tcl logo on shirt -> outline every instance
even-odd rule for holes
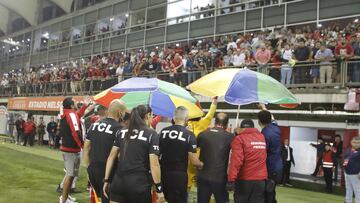
[[[110,130],[112,126],[112,125],[104,123],[94,123],[92,126],[92,131],[94,131],[97,127],[97,131],[102,132],[104,132],[108,134],[113,134],[113,131]]]
[[[147,142],[147,138],[142,135],[144,135],[144,131],[139,131],[135,129],[133,131],[134,134],[131,137],[130,135],[130,139],[137,139]],[[122,130],[120,131],[121,137],[121,139],[124,139],[125,137],[125,135],[128,131],[128,129],[124,129],[126,130]]]
[[[183,132],[181,131],[179,132],[175,130],[168,131],[170,130],[165,130],[163,131],[162,132],[162,138],[165,139],[166,139],[167,135],[169,137],[167,138],[174,139],[178,139],[178,140],[186,142],[186,140],[183,136]]]

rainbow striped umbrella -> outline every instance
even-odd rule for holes
[[[212,73],[208,74],[189,85],[188,88],[193,92],[202,95],[211,97],[218,96],[224,96],[226,102],[235,105],[244,105],[254,103],[261,103],[266,104],[270,103],[274,104],[278,104],[285,107],[295,107],[300,103],[292,93],[283,85],[271,77],[248,69],[239,69],[233,68],[231,69],[225,69],[216,71]]]
[[[116,85],[94,96],[94,101],[107,107],[114,99],[120,99],[126,103],[128,109],[130,110],[138,105],[145,104],[149,105],[152,109],[154,114],[166,117],[173,117],[173,113],[176,107],[183,106],[189,110],[189,118],[194,118],[203,116],[203,112],[197,104],[197,100],[186,90],[181,87],[171,83],[160,80],[156,78],[149,78],[135,77],[123,81]]]

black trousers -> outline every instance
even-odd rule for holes
[[[271,180],[275,183],[274,184],[271,190],[267,190],[265,194],[265,202],[268,203],[277,203],[276,196],[276,185],[280,183],[282,178],[282,171],[277,172],[269,173],[268,175],[269,177],[267,178]]]
[[[335,157],[334,160],[335,171],[334,172],[334,181],[338,181],[338,178],[339,174],[338,175],[339,168],[339,164],[341,167],[341,157]]]
[[[101,197],[101,202],[103,203],[107,203],[110,201],[104,196],[103,189],[103,180],[105,175],[106,163],[91,163],[87,169],[87,170],[89,177],[90,182],[94,189],[98,197]]]
[[[299,66],[295,66],[293,71],[294,79],[294,84],[305,84],[309,82],[310,82],[309,71],[310,73],[310,68],[309,66],[305,66],[307,63],[301,63],[303,66]]]
[[[322,163],[322,157],[318,157],[318,160],[316,164],[316,167],[312,175],[314,176],[318,176],[317,175],[320,169],[320,167]]]
[[[264,203],[265,201],[265,180],[263,181],[254,181],[244,180],[240,180],[236,182],[236,183],[234,195],[234,199],[235,203]]]
[[[34,134],[33,133],[31,134],[24,134],[24,141],[23,146],[26,146],[28,141],[29,143],[29,145],[32,146],[34,145]]]
[[[17,138],[16,142],[17,140],[17,143],[19,143],[24,139],[23,136],[23,131],[18,131],[17,136],[16,140]]]
[[[116,174],[110,188],[110,197],[111,201],[122,203],[152,203],[151,186],[151,179],[147,173],[135,173],[131,174],[120,174],[122,175]]]
[[[226,180],[220,181],[218,181],[208,180],[199,176],[197,178],[197,203],[209,203],[212,195],[214,195],[214,196],[216,203],[225,203],[229,202],[229,195],[226,189]]]
[[[290,184],[290,173],[291,165],[291,161],[285,161],[283,165],[284,167],[283,169],[282,184]]]
[[[188,179],[187,172],[185,171],[162,171],[162,176],[163,190],[165,198],[168,202],[169,203],[187,203],[187,198],[188,194],[187,189]]]
[[[273,77],[275,79],[280,82],[281,78],[281,73],[279,68],[271,68],[269,72],[269,76]]]
[[[323,167],[324,175],[326,186],[326,192],[332,193],[332,184],[333,180],[332,177],[333,173],[332,168],[329,168]]]
[[[55,147],[56,149],[60,147],[60,138],[61,140],[60,136],[56,135],[55,140]]]

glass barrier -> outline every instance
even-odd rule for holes
[[[354,59],[347,61],[345,61],[341,64],[344,66],[345,72],[346,74],[343,75],[344,81],[346,81],[348,87],[360,87],[360,56],[356,56]]]

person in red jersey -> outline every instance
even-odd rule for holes
[[[24,141],[23,146],[26,146],[28,141],[29,141],[29,145],[32,146],[34,145],[34,137],[36,130],[36,124],[34,123],[34,119],[31,115],[24,124],[23,126],[24,132]]]
[[[90,101],[89,99],[86,99],[85,103],[80,110],[76,111],[76,107],[75,103],[71,97],[67,97],[63,102],[63,113],[60,120],[60,135],[62,143],[59,149],[63,152],[64,164],[66,172],[66,175],[63,186],[63,192],[59,199],[59,203],[71,203],[75,202],[69,198],[69,194],[74,177],[78,176],[80,161],[80,153],[83,146],[82,126],[80,120],[80,118],[84,115]]]

